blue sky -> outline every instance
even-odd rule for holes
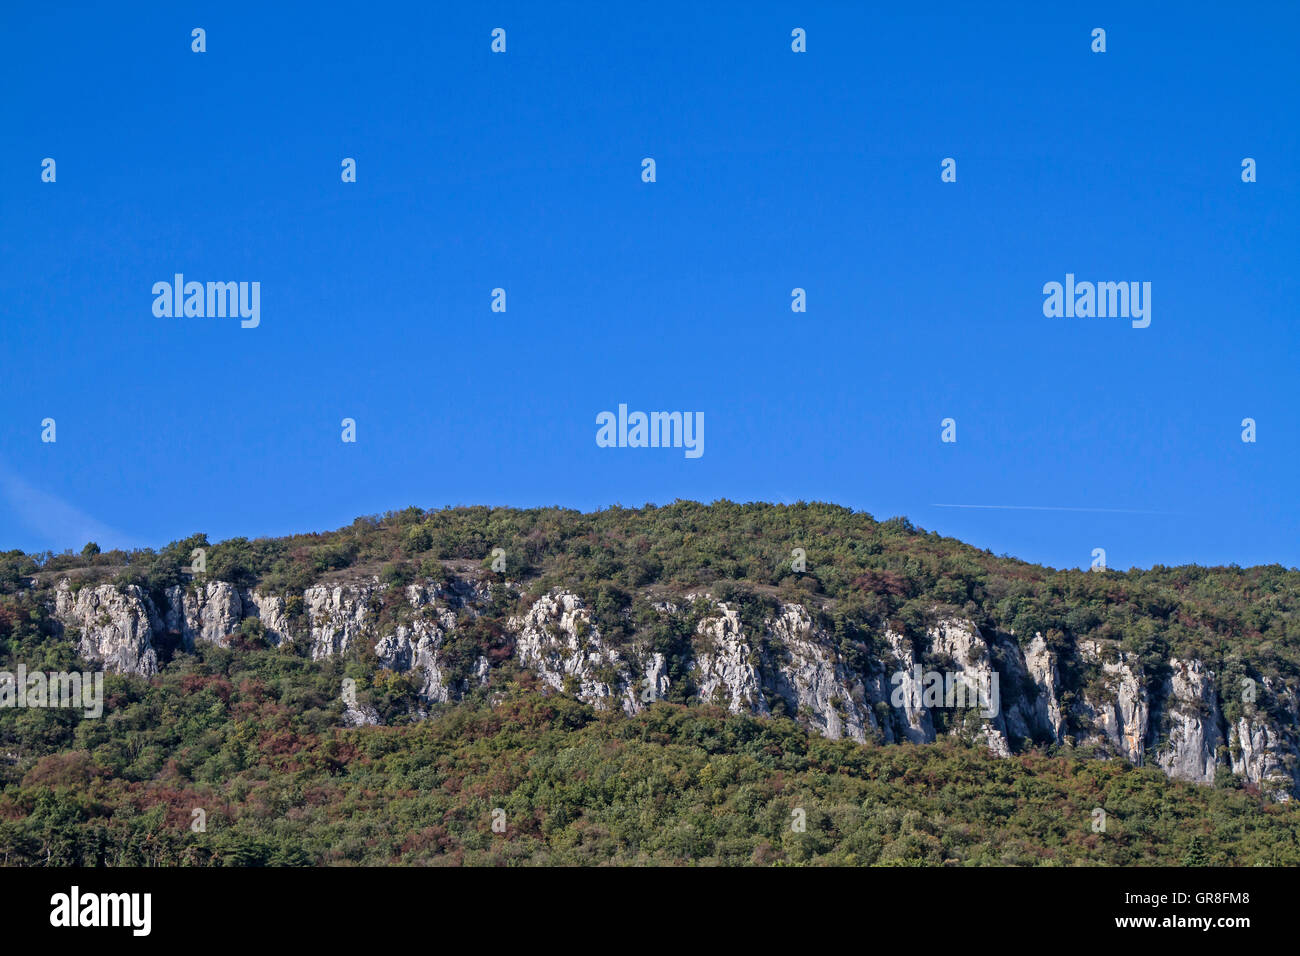
[[[214,539],[330,529],[384,509],[451,504],[602,506],[690,500],[829,500],[1053,566],[1087,566],[1098,546],[1112,565],[1300,563],[1297,270],[1300,259],[1300,74],[1296,4],[1264,4],[1241,12],[1209,4],[1022,4],[908,15],[860,4],[460,4],[318,4],[308,13],[226,2],[72,8],[10,5],[0,17],[0,360],[6,386],[0,425],[0,548],[160,545],[200,530]],[[155,318],[151,286],[180,272],[194,280],[261,282],[261,325],[244,330],[236,318]],[[1072,272],[1081,280],[1152,282],[1151,327],[1115,318],[1044,318],[1042,285]],[[706,450],[597,448],[595,416],[618,407],[704,412]],[[940,183],[942,158],[957,159],[957,183]],[[357,183],[340,182],[342,158],[357,159]],[[191,53],[191,28],[207,30],[207,53]],[[1241,182],[1242,158],[1258,161],[1258,183]],[[792,288],[807,289],[807,313],[791,313]],[[792,28],[807,30],[807,54],[790,51]],[[1107,52],[1090,52],[1092,28],[1107,29]],[[507,30],[507,53],[489,51],[494,27]],[[357,443],[340,441],[342,418],[357,420]],[[1242,418],[1257,420],[1257,443],[1241,442]],[[641,158],[656,159],[657,182],[641,182]],[[507,289],[507,312],[489,310],[494,287]],[[957,443],[939,441],[945,417],[957,420]],[[42,158],[57,160],[57,182],[41,182]],[[57,442],[41,442],[43,418],[57,420]]]

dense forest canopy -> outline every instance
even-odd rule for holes
[[[1214,865],[1300,865],[1300,802],[1277,804],[1237,787],[1208,788],[1167,779],[1158,769],[1031,751],[1003,760],[974,745],[949,739],[926,745],[869,746],[811,735],[792,721],[730,714],[718,708],[657,704],[631,719],[602,713],[563,695],[544,696],[525,684],[497,703],[463,702],[419,723],[350,729],[338,728],[338,661],[313,666],[271,651],[205,648],[149,681],[111,677],[109,718],[78,723],[64,711],[23,711],[0,722],[8,750],[23,745],[42,755],[5,770],[0,798],[0,863],[72,865],[539,864]],[[204,831],[194,831],[195,809],[203,810]]]
[[[0,863],[497,863],[1209,863],[1300,864],[1300,801],[1276,805],[1229,773],[1212,788],[1169,780],[1157,768],[1086,759],[1064,747],[1033,748],[999,760],[968,740],[890,746],[821,739],[791,719],[730,714],[679,693],[632,717],[614,716],[550,691],[510,660],[501,622],[555,586],[579,593],[609,642],[646,640],[668,652],[691,639],[691,593],[734,602],[752,623],[782,600],[804,603],[837,640],[844,659],[867,658],[883,627],[915,633],[940,616],[956,614],[1027,643],[1038,632],[1057,648],[1088,638],[1129,650],[1158,672],[1171,655],[1204,660],[1227,681],[1240,675],[1295,677],[1300,656],[1295,608],[1300,572],[1279,567],[1183,567],[1103,573],[1050,569],[985,552],[915,527],[826,504],[769,505],[723,502],[581,512],[560,509],[418,508],[363,518],[335,532],[211,543],[202,533],[153,550],[0,555],[0,663],[53,671],[80,668],[75,642],[53,625],[47,601],[59,583],[136,585],[160,600],[165,588],[220,580],[301,600],[303,588],[325,582],[409,582],[469,575],[512,584],[449,635],[441,653],[453,670],[487,654],[498,664],[492,682],[453,704],[419,702],[412,674],[387,671],[364,643],[317,662],[293,641],[270,646],[256,618],[246,618],[228,646],[169,647],[157,675],[109,674],[103,720],[51,708],[0,711]],[[351,677],[385,726],[345,728],[339,686]],[[687,609],[672,623],[652,611],[664,599]],[[194,809],[204,810],[206,830],[190,829]],[[490,829],[494,810],[505,813],[505,833]],[[802,573],[791,567],[796,547],[807,553]],[[492,571],[494,549],[505,555],[505,572]],[[192,571],[195,549],[203,549],[206,570]],[[807,818],[805,831],[789,826],[796,809]],[[1093,826],[1098,807],[1108,815],[1105,831]]]

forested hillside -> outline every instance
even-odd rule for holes
[[[1300,572],[1275,567],[1086,572],[1043,568],[831,504],[743,505],[725,502],[595,512],[472,508],[386,513],[329,533],[212,542],[198,534],[157,551],[5,554],[0,562],[0,666],[31,671],[107,670],[103,717],[50,708],[0,709],[0,857],[11,863],[649,862],[790,863],[1300,863],[1297,588]],[[984,713],[896,696],[922,668],[1001,685],[998,706]]]

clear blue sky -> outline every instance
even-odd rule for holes
[[[1297,4],[1022,4],[908,15],[877,4],[320,4],[286,13],[271,3],[7,5],[0,19],[0,338],[5,400],[0,420],[0,548],[160,545],[200,530],[214,539],[331,529],[378,510],[449,504],[600,506],[689,499],[830,500],[1053,566],[1087,566],[1099,546],[1113,568],[1185,563],[1300,563],[1297,265],[1300,261],[1300,66]],[[1152,325],[1139,331],[1123,319],[1044,318],[1042,285],[1065,277],[1152,282]],[[189,279],[261,282],[261,327],[242,330],[237,319],[153,317],[151,286],[179,271]],[[703,411],[706,451],[597,448],[595,416],[622,403],[633,409]],[[492,28],[507,29],[507,54],[489,52]],[[807,289],[808,312],[790,312],[791,288]],[[958,182],[940,183],[942,158],[957,159]],[[958,442],[940,443],[942,418],[957,419]],[[191,53],[191,28],[207,29],[207,53]],[[358,160],[358,182],[340,182],[342,158]],[[507,289],[507,313],[489,311],[492,288]],[[342,418],[357,419],[358,443],[340,441]],[[1242,184],[1240,162],[1255,157],[1259,182]],[[807,54],[790,52],[792,28],[807,30]],[[1107,53],[1090,52],[1092,28],[1107,29]],[[1258,421],[1258,443],[1241,442],[1242,418]],[[57,443],[40,442],[43,418],[57,420]],[[57,182],[41,183],[42,158],[57,160]],[[640,181],[645,156],[657,159],[657,183]]]

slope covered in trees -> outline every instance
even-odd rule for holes
[[[558,509],[412,509],[361,519],[332,533],[214,543],[198,534],[156,551],[0,555],[0,665],[53,671],[81,668],[76,642],[48,611],[55,585],[138,585],[161,605],[165,589],[221,581],[287,596],[287,614],[301,614],[302,589],[324,582],[450,580],[454,577],[513,582],[449,631],[439,653],[451,675],[488,656],[494,676],[448,704],[419,697],[414,674],[386,669],[364,641],[321,661],[294,640],[272,645],[257,618],[244,618],[228,645],[162,646],[158,675],[108,674],[103,719],[44,709],[0,710],[0,858],[10,863],[655,862],[779,863],[1300,863],[1300,802],[1275,804],[1229,772],[1211,788],[1169,780],[1156,768],[1080,758],[1069,747],[1039,746],[1000,760],[960,739],[919,746],[821,739],[794,720],[731,714],[689,696],[690,680],[674,679],[668,698],[629,718],[559,695],[512,659],[504,621],[556,587],[579,594],[612,647],[647,640],[672,661],[694,632],[690,595],[705,590],[756,623],[782,600],[808,607],[847,663],[871,657],[883,629],[920,638],[935,620],[955,615],[1024,643],[1040,632],[1054,649],[1094,638],[1137,656],[1153,681],[1166,678],[1170,657],[1204,661],[1230,687],[1240,678],[1297,680],[1300,644],[1295,613],[1300,572],[1279,567],[1173,568],[1097,573],[1050,569],[990,554],[893,519],[885,522],[829,504],[741,505],[725,502],[580,513]],[[383,726],[346,728],[339,685],[350,677]],[[668,621],[654,607],[670,599],[687,610]],[[380,596],[376,621],[404,611]],[[1241,702],[1224,696],[1222,718],[1232,723]],[[794,548],[807,554],[803,571],[791,567]],[[206,831],[191,830],[195,809],[202,809]],[[194,550],[202,548],[205,568],[192,573]],[[503,811],[504,833],[491,829],[495,810]]]
[[[580,701],[522,686],[494,706],[464,702],[424,722],[388,727],[338,729],[337,662],[311,666],[272,651],[204,648],[150,682],[136,677],[111,677],[109,718],[82,722],[55,711],[26,711],[4,723],[6,748],[45,754],[6,768],[0,803],[0,861],[10,864],[142,865],[624,863],[966,865],[1300,864],[1300,803],[1276,804],[1237,788],[1207,788],[1168,780],[1156,769],[1031,752],[1002,760],[978,746],[949,741],[926,745],[867,746],[813,736],[791,721],[728,714],[717,708],[659,704],[630,719],[597,713]],[[204,810],[205,833],[192,830],[195,809]]]

